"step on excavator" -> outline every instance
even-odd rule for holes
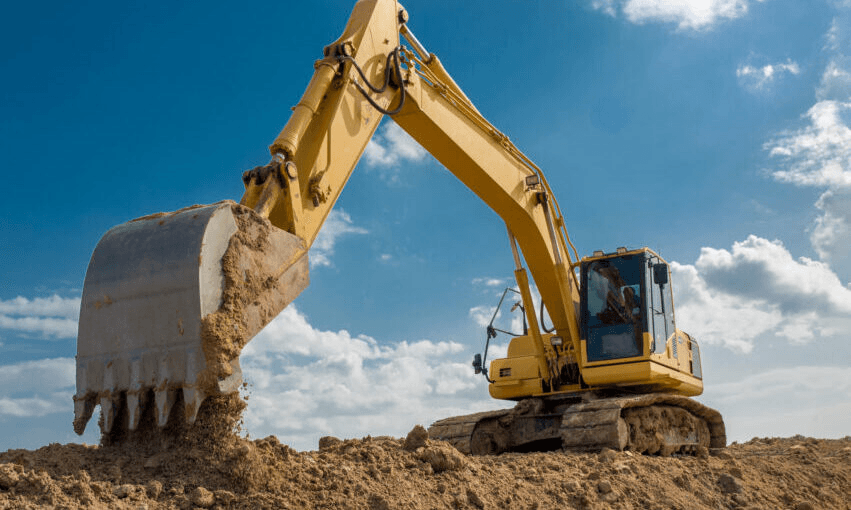
[[[156,427],[166,428],[173,419],[192,425],[205,398],[236,393],[243,381],[238,359],[242,347],[308,286],[308,251],[382,118],[389,116],[496,213],[506,224],[525,331],[510,340],[506,358],[487,361],[477,354],[473,368],[487,378],[492,398],[517,401],[515,408],[448,418],[429,427],[430,437],[449,441],[464,453],[480,454],[560,448],[568,450],[626,449],[649,453],[693,452],[727,445],[721,414],[691,399],[703,390],[698,342],[675,326],[669,265],[649,248],[597,252],[580,260],[567,234],[564,217],[543,172],[480,113],[433,54],[425,49],[408,27],[408,12],[395,0],[359,0],[341,37],[326,47],[305,92],[271,147],[271,162],[243,173],[245,192],[239,203],[227,201],[138,218],[108,230],[95,248],[85,278],[78,332],[74,431],[81,435],[97,406],[101,409],[100,428],[104,437],[139,428],[141,416],[152,416]],[[529,282],[533,280],[542,301],[537,311]],[[488,340],[497,332],[490,326]]]

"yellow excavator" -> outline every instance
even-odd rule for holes
[[[388,115],[505,221],[526,331],[510,341],[506,358],[487,363],[477,354],[473,368],[487,377],[493,398],[519,401],[512,409],[449,418],[432,424],[429,436],[449,441],[463,452],[481,454],[555,448],[590,450],[605,448],[646,452],[691,452],[727,444],[721,415],[690,398],[703,392],[698,342],[675,327],[669,265],[651,249],[600,251],[580,260],[566,233],[564,217],[542,171],[481,115],[433,54],[427,51],[408,28],[408,13],[394,0],[359,0],[341,37],[325,48],[313,76],[286,125],[270,147],[271,163],[243,173],[245,191],[240,203],[228,201],[139,218],[110,229],[95,247],[85,279],[79,324],[74,430],[81,435],[98,404],[101,410],[101,434],[136,430],[145,415],[160,428],[177,419],[192,425],[203,402],[210,396],[235,393],[243,382],[238,357],[243,346],[308,286],[308,251],[384,115]],[[542,305],[536,310],[525,262],[540,295]],[[497,333],[490,325],[488,340]]]

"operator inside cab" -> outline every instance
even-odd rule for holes
[[[592,261],[587,267],[585,287],[587,294],[587,310],[583,317],[589,361],[594,361],[641,356],[643,352],[642,346],[643,316],[641,304],[641,264],[635,264],[631,257]]]

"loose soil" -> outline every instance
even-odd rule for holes
[[[214,393],[215,381],[231,375],[231,362],[237,358],[248,341],[252,338],[307,287],[309,281],[307,247],[302,239],[274,227],[268,220],[249,208],[230,201],[219,202],[230,205],[237,230],[231,237],[221,261],[223,277],[222,300],[218,310],[206,316],[201,323],[201,338],[208,369],[206,373],[199,376],[206,393]]]
[[[320,440],[317,451],[297,452],[272,436],[257,440],[245,439],[225,427],[211,416],[233,415],[239,399],[218,398],[204,402],[196,427],[135,441],[108,446],[65,445],[53,444],[34,451],[10,450],[0,454],[0,509],[14,508],[173,509],[206,508],[280,508],[427,509],[460,508],[481,509],[514,508],[648,509],[789,508],[794,509],[851,508],[851,438],[828,440],[801,437],[756,439],[698,456],[652,456],[606,450],[598,454],[548,453],[513,453],[482,457],[462,455],[447,443],[428,439],[425,430],[417,426],[407,438],[377,437],[343,440],[327,437]]]

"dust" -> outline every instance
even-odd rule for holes
[[[648,509],[787,508],[851,508],[851,438],[829,440],[800,437],[754,439],[744,444],[735,443],[711,456],[651,456],[609,450],[599,453],[508,453],[496,456],[464,456],[445,442],[425,439],[419,429],[411,436],[425,443],[413,449],[405,438],[382,437],[355,439],[324,438],[318,451],[298,452],[272,436],[254,441],[233,436],[221,444],[207,443],[217,435],[189,431],[178,440],[163,440],[163,444],[99,446],[51,444],[35,451],[11,450],[0,454],[0,508],[180,509],[185,508],[305,508],[409,509],[456,508],[479,509],[515,508]]]

